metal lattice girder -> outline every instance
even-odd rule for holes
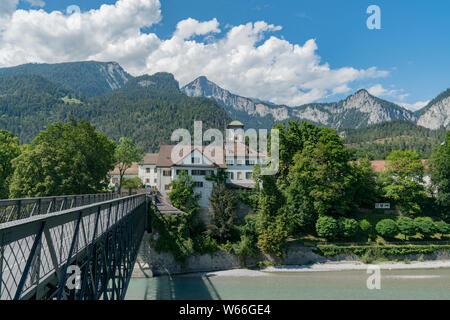
[[[104,193],[100,194],[74,195],[52,197],[30,198],[0,200],[0,223],[4,223],[43,214],[47,214],[96,203],[114,199],[118,197],[118,195],[114,193]]]
[[[146,195],[137,195],[75,208],[55,213],[37,216],[0,224],[0,300],[21,299],[123,299],[132,273],[137,254],[148,220],[148,199]],[[75,274],[68,272],[73,266],[80,271],[80,287],[70,287]]]

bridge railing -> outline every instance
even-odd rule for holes
[[[100,194],[72,195],[63,196],[34,198],[12,199],[0,200],[0,223],[3,223],[18,220],[38,215],[51,213],[65,210],[73,208],[114,199],[118,197],[118,195],[114,193],[104,193]]]
[[[123,299],[129,282],[141,240],[147,225],[148,200],[146,195],[135,195],[62,211],[57,213],[34,216],[20,220],[0,224],[0,300],[28,299]],[[76,276],[80,277],[79,283]]]

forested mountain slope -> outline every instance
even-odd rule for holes
[[[379,160],[384,159],[394,150],[413,150],[420,154],[423,159],[428,159],[434,147],[442,143],[445,139],[446,133],[446,129],[433,130],[419,126],[411,122],[398,120],[398,121],[385,122],[358,129],[349,129],[339,132],[345,139],[345,144],[351,149],[352,157],[355,160],[367,154],[374,160]]]
[[[105,62],[88,61],[84,62],[73,62],[54,64],[28,64],[7,68],[0,68],[0,77],[5,78],[15,75],[26,74],[38,75],[66,89],[89,96],[99,96],[106,93],[121,88],[131,77],[118,63],[112,62]]]
[[[231,119],[222,107],[215,102],[208,99],[188,97],[180,92],[177,82],[171,74],[159,73],[152,76],[145,76],[134,78],[121,88],[100,97],[90,98],[67,90],[39,76],[33,75],[20,75],[9,78],[0,78],[0,128],[8,130],[19,136],[21,143],[28,143],[48,124],[58,121],[66,121],[72,116],[78,119],[88,120],[112,139],[118,139],[123,136],[131,137],[148,152],[158,150],[160,144],[169,143],[173,131],[179,128],[192,129],[194,120],[202,120],[204,124],[204,129],[215,128],[222,130]]]

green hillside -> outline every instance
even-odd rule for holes
[[[54,64],[26,64],[18,66],[6,68],[0,68],[0,78],[7,78],[16,75],[29,74],[38,75],[64,88],[72,91],[81,93],[88,96],[98,96],[119,88],[123,86],[131,77],[127,72],[125,72],[119,64],[112,62],[105,63],[103,62],[88,61],[84,62],[74,62]]]
[[[6,129],[19,136],[21,143],[28,143],[48,124],[58,121],[66,121],[72,116],[78,119],[88,120],[112,139],[118,139],[123,136],[132,137],[134,141],[143,147],[145,151],[157,151],[160,144],[169,143],[172,132],[176,129],[181,128],[192,129],[194,120],[202,120],[204,129],[213,128],[224,129],[230,118],[220,105],[208,99],[187,97],[179,91],[177,82],[171,74],[160,73],[152,76],[144,76],[133,79],[120,89],[99,97],[91,98],[66,90],[39,76],[33,75],[21,75],[8,78],[0,78],[0,129]]]
[[[358,129],[347,129],[340,134],[345,137],[345,143],[351,150],[352,156],[354,160],[366,154],[375,160],[385,159],[393,150],[404,150],[409,149],[418,152],[422,158],[429,158],[434,147],[445,140],[446,130],[433,130],[422,127],[408,121],[402,120],[395,120],[397,121],[385,122]]]

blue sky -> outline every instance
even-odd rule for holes
[[[331,69],[350,67],[357,69],[367,69],[372,67],[389,72],[387,76],[363,78],[349,82],[348,86],[353,91],[363,87],[370,88],[387,100],[411,104],[432,99],[450,86],[450,61],[449,57],[450,49],[450,1],[443,0],[427,1],[412,0],[408,1],[392,0],[387,1],[377,0],[370,1],[360,0],[273,1],[241,0],[161,0],[161,20],[149,27],[140,28],[143,33],[155,33],[161,41],[173,37],[178,22],[191,17],[201,22],[217,18],[222,33],[215,35],[216,39],[224,36],[231,27],[261,20],[283,28],[265,35],[258,44],[262,43],[273,35],[292,44],[304,45],[307,40],[314,39],[318,48],[316,53],[320,58],[321,63],[328,63]],[[99,0],[45,0],[44,10],[48,12],[55,10],[64,11],[68,5],[78,5],[83,12],[92,9],[98,9],[101,4],[113,4],[117,1]],[[369,30],[366,26],[366,21],[369,16],[366,12],[367,7],[372,4],[378,5],[381,9],[381,30]],[[332,95],[322,95],[319,100],[336,100],[352,92],[345,92]],[[21,1],[18,7],[29,10],[30,6],[27,2]]]

